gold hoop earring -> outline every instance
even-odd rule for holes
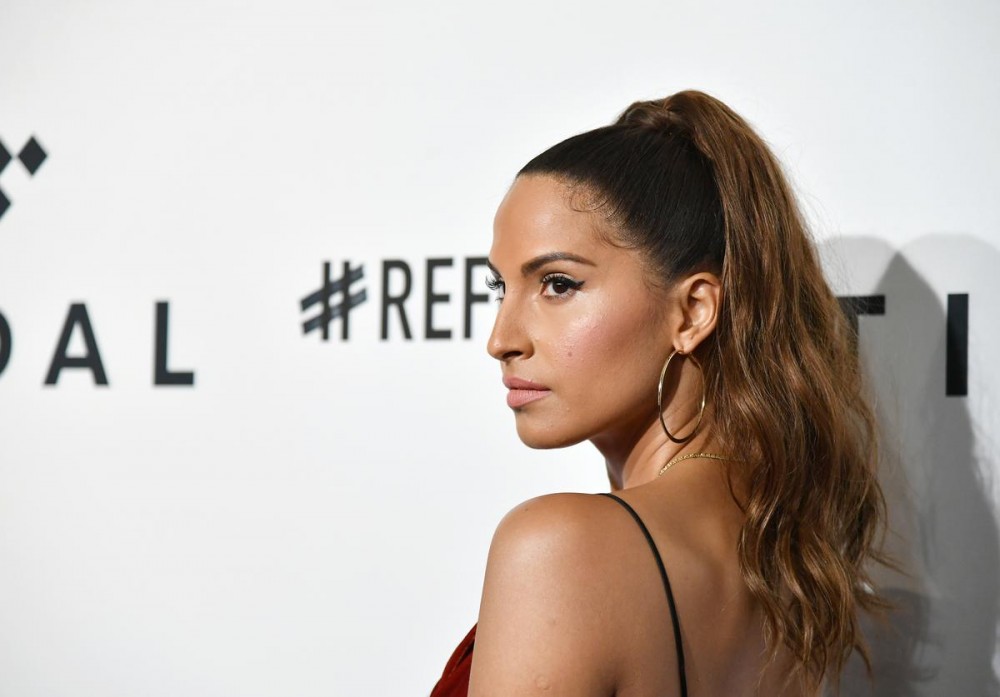
[[[688,442],[695,436],[702,421],[706,404],[707,388],[703,369],[693,354],[684,354],[678,350],[673,350],[664,364],[660,374],[657,393],[657,402],[659,419],[662,427],[668,438],[675,443],[682,444]],[[664,382],[670,363],[674,356],[679,353],[688,357],[699,370],[703,385],[703,391],[697,421],[690,434],[684,437],[675,436],[669,430],[664,420],[662,402]]]

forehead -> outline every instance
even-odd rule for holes
[[[570,252],[584,256],[598,256],[619,249],[609,244],[598,228],[599,216],[578,204],[587,199],[569,185],[553,177],[537,175],[523,175],[516,179],[498,208],[494,221],[493,243],[490,256],[494,264],[512,263],[519,264],[524,260],[555,251]]]

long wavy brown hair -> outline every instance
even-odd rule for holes
[[[723,292],[716,332],[700,349],[718,439],[739,455],[740,479],[747,482],[747,493],[738,501],[746,514],[737,550],[743,579],[763,609],[765,634],[772,661],[784,645],[796,663],[794,673],[816,694],[827,677],[836,678],[855,649],[870,668],[869,653],[859,627],[859,611],[881,611],[886,605],[869,576],[869,561],[887,562],[880,550],[886,507],[877,479],[877,430],[857,357],[854,331],[822,274],[813,242],[777,160],[749,124],[720,101],[698,91],[684,91],[660,100],[635,102],[612,124],[565,140],[533,159],[519,172],[554,175],[592,192],[621,242],[642,249],[665,285],[693,271],[708,269],[720,274]]]

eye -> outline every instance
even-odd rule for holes
[[[550,297],[569,297],[583,285],[583,281],[578,281],[566,275],[558,273],[552,273],[543,277],[541,282],[544,288],[542,295]]]
[[[488,289],[498,293],[497,302],[501,301],[503,298],[505,286],[503,280],[495,276],[487,276],[485,283]]]

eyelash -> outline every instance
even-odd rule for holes
[[[500,291],[499,296],[495,299],[499,302],[503,296],[504,283],[500,278],[493,276],[488,276],[485,281],[486,286],[491,291]]]
[[[566,286],[567,290],[562,293],[555,293],[545,297],[557,297],[561,298],[571,296],[582,287],[583,283],[563,274],[557,273],[551,273],[543,277],[541,281],[543,286],[552,286],[557,283]]]
[[[544,276],[541,280],[542,286],[551,286],[558,283],[566,287],[566,291],[559,293],[548,294],[542,293],[546,297],[554,297],[558,298],[570,296],[582,287],[583,283],[561,273],[551,273]],[[503,298],[503,293],[505,286],[504,281],[497,277],[486,277],[486,285],[488,289],[495,292],[500,291],[497,300],[499,303]]]

